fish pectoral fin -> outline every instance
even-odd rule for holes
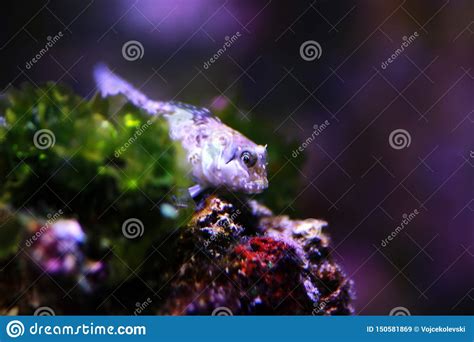
[[[176,192],[176,194],[171,196],[172,202],[172,203],[176,208],[180,209],[185,208],[194,207],[194,201],[190,194],[189,190],[186,188],[178,188]]]
[[[188,188],[189,195],[193,198],[197,197],[204,189],[200,184],[196,184]]]

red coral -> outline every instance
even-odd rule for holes
[[[286,312],[299,312],[308,302],[308,298],[304,290],[303,281],[300,272],[301,261],[297,256],[293,247],[283,241],[267,237],[253,237],[246,243],[237,245],[234,249],[234,265],[233,272],[237,277],[237,282],[241,284],[244,297],[250,300],[248,304],[255,312],[272,313],[282,310]]]
[[[234,251],[241,259],[241,273],[249,277],[253,276],[256,270],[260,272],[272,268],[284,256],[289,252],[289,246],[285,243],[281,241],[278,241],[268,237],[256,237],[251,239],[247,245],[239,245],[235,247]]]

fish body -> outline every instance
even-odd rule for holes
[[[187,161],[197,185],[191,188],[190,192],[193,197],[202,190],[206,188],[224,188],[230,191],[252,194],[261,192],[268,187],[267,172],[266,173],[267,157],[266,146],[258,145],[237,131],[224,124],[207,109],[178,102],[164,102],[151,100],[142,93],[101,64],[95,70],[94,75],[99,91],[103,97],[121,94],[125,96],[131,103],[153,115],[161,116],[167,120],[169,127],[169,133],[172,140],[180,142],[186,153]]]

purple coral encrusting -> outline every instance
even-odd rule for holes
[[[66,275],[78,273],[82,265],[84,257],[81,251],[81,246],[85,241],[85,235],[81,227],[77,221],[73,220],[60,220],[49,226],[43,226],[37,230],[39,233],[35,235],[39,239],[29,243],[32,249],[31,254],[37,265],[45,272],[51,274],[57,274]]]
[[[58,276],[78,279],[79,284],[85,292],[91,292],[105,277],[107,272],[105,264],[101,261],[95,261],[87,259],[84,255],[83,247],[86,240],[86,236],[81,226],[76,220],[70,219],[61,219],[49,225],[48,224],[41,226],[38,222],[32,221],[30,223],[34,238],[28,238],[26,244],[31,250],[29,254],[34,266],[37,266],[40,270],[53,276]]]
[[[316,315],[319,314],[350,314],[354,311],[348,303],[352,295],[352,281],[346,278],[339,265],[332,261],[329,248],[330,240],[328,235],[322,232],[322,229],[327,226],[327,222],[315,219],[297,220],[292,220],[285,216],[272,217],[262,218],[260,227],[270,236],[278,237],[283,235],[286,240],[291,242],[299,256],[304,263],[304,273],[308,274],[308,279],[304,282],[309,291],[314,288],[318,288],[319,299],[311,312]]]
[[[329,237],[320,230],[327,224],[323,221],[313,219],[303,220],[292,220],[285,216],[272,216],[271,211],[255,201],[238,206],[214,196],[210,196],[201,203],[201,209],[197,211],[187,227],[183,230],[180,243],[183,262],[170,284],[170,293],[164,305],[157,312],[168,314],[211,314],[222,307],[233,314],[320,315],[350,314],[354,311],[351,305],[352,296],[352,283],[334,262],[329,252]]]

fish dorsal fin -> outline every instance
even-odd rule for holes
[[[177,101],[172,101],[167,103],[177,108],[182,109],[186,111],[191,113],[195,118],[208,118],[213,117],[212,113],[206,108],[192,105]]]
[[[94,77],[99,91],[103,97],[112,96],[120,94],[125,96],[131,103],[153,115],[157,114],[164,109],[165,105],[163,102],[155,101],[151,100],[145,95],[132,85],[114,73],[104,64],[98,64],[94,70]]]

